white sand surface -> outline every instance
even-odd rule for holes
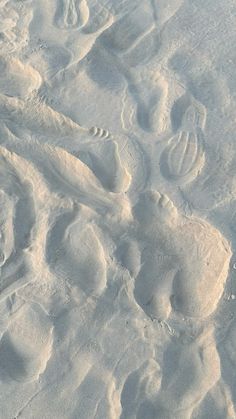
[[[236,0],[0,0],[0,419],[236,419],[236,250]]]

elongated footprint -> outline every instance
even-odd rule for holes
[[[90,168],[92,170],[103,186],[103,187],[109,191],[117,193],[124,192],[128,190],[132,179],[128,171],[121,161],[118,144],[110,139],[105,142],[99,143],[98,142],[91,147],[91,151],[85,152],[80,152],[80,157]]]
[[[89,18],[89,9],[86,0],[60,0],[59,2],[58,9],[55,16],[55,21],[57,25],[62,29],[71,29],[75,28],[78,29],[83,27],[87,22]]]
[[[86,216],[90,217],[86,208],[80,213],[81,217],[76,216],[75,212],[62,215],[58,220],[51,231],[48,235],[48,243],[47,247],[48,261],[53,271],[67,279],[70,284],[76,287],[87,296],[92,295],[100,294],[106,286],[107,266],[105,253],[102,245],[92,225],[83,220]],[[54,251],[50,250],[53,246]]]
[[[203,105],[196,101],[190,102],[188,106],[184,110],[187,102],[187,98],[183,97],[179,99],[179,107],[184,109],[181,124],[179,129],[175,135],[171,137],[167,145],[164,149],[160,159],[160,166],[163,176],[172,182],[182,185],[190,182],[194,180],[204,167],[205,159],[204,130],[206,119],[206,111]],[[178,106],[173,113],[172,117],[173,119],[178,109]]]
[[[160,161],[160,166],[163,176],[170,181],[180,185],[191,182],[199,174],[203,167],[205,162],[204,143],[203,136],[201,131],[195,132],[190,132],[182,130],[170,139],[161,156]]]

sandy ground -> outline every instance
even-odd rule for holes
[[[0,419],[236,419],[236,260],[233,256],[236,246],[236,4],[233,0],[0,0]]]

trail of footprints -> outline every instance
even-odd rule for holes
[[[100,237],[94,218],[103,214],[103,210],[117,214],[117,208],[121,221],[125,216],[127,237],[123,242],[119,240],[119,227],[110,219],[112,234],[116,242],[115,256],[118,263],[127,270],[134,285],[134,298],[144,315],[161,322],[166,321],[174,314],[198,320],[207,318],[214,312],[223,293],[232,253],[229,244],[219,231],[209,223],[196,217],[183,216],[168,197],[160,192],[151,190],[141,193],[137,202],[131,210],[127,207],[129,199],[123,199],[123,191],[128,189],[133,177],[128,176],[125,188],[113,186],[107,182],[108,176],[91,156],[81,153],[83,162],[62,148],[37,144],[31,145],[12,143],[11,151],[1,148],[3,166],[0,173],[4,187],[1,193],[1,270],[7,262],[14,253],[14,236],[22,250],[30,244],[27,238],[36,222],[36,216],[33,207],[35,196],[27,182],[30,167],[34,167],[37,181],[45,185],[45,190],[71,197],[76,203],[72,209],[61,213],[51,226],[45,240],[46,260],[51,272],[59,278],[65,279],[73,297],[78,298],[100,297],[105,291],[108,283],[109,257]],[[144,417],[157,418],[187,417],[217,382],[219,378],[220,362],[211,332],[204,331],[190,346],[180,347],[176,371],[168,377],[168,358],[162,372],[157,362],[153,360],[146,363],[128,377],[121,394],[122,418],[132,415],[139,419]],[[51,355],[53,327],[47,315],[39,306],[26,303],[14,315],[0,341],[0,370],[6,379],[18,382],[36,381],[45,371]],[[196,133],[194,142],[198,137],[198,126],[203,123],[204,116],[197,114],[192,104],[184,114],[181,129]],[[112,171],[125,179],[125,172],[122,168],[117,144],[109,138],[104,138],[104,150],[111,150],[108,160],[113,156]],[[28,216],[21,232],[19,219],[23,217],[21,198],[28,202]],[[182,393],[178,395],[178,382],[189,376],[189,370],[192,378],[191,387],[183,387]],[[174,170],[175,152],[173,148],[168,169]],[[189,158],[186,144],[180,151]],[[22,169],[28,165],[23,182]],[[13,190],[16,198],[9,197],[8,193]],[[73,177],[68,167],[73,167]],[[131,392],[133,396],[132,400],[127,396]],[[170,343],[170,360],[172,348]]]
[[[198,321],[208,318],[216,309],[223,293],[232,254],[230,244],[216,228],[208,222],[196,217],[189,218],[180,213],[168,196],[157,191],[149,190],[138,194],[139,198],[133,209],[124,193],[128,194],[134,180],[121,160],[118,142],[112,139],[108,131],[97,127],[86,130],[45,104],[37,102],[32,96],[33,91],[39,89],[42,82],[40,75],[30,66],[24,66],[20,61],[1,58],[0,101],[2,122],[15,134],[20,133],[14,128],[24,124],[27,130],[55,138],[87,135],[101,140],[101,144],[79,150],[77,157],[62,148],[35,143],[32,147],[28,144],[12,142],[9,151],[1,147],[0,178],[0,254],[1,292],[9,288],[12,295],[18,288],[17,281],[27,273],[24,267],[24,250],[32,246],[34,229],[38,219],[37,192],[29,182],[33,172],[38,185],[42,185],[42,201],[52,194],[65,196],[73,202],[71,209],[61,213],[51,224],[45,238],[46,262],[52,274],[65,280],[72,293],[76,287],[76,295],[97,298],[104,293],[108,285],[109,255],[100,236],[101,232],[94,219],[107,228],[116,241],[114,254],[117,265],[127,270],[133,283],[134,298],[143,316],[165,323],[173,314]],[[189,344],[170,342],[162,369],[156,360],[150,359],[128,375],[121,392],[121,418],[154,419],[189,418],[197,406],[220,379],[220,361],[214,341],[212,330],[205,330]],[[138,63],[149,59],[159,47],[159,38],[152,12],[147,7],[143,20],[143,8],[136,7],[106,31],[99,41],[107,51],[115,51],[117,57],[121,57],[122,64],[119,68],[128,82],[130,92],[137,104],[136,118],[139,125],[145,132],[157,132],[158,114],[163,109],[158,107],[167,96],[167,84],[160,76],[155,84],[156,92],[150,101],[150,86],[138,87],[130,69]],[[51,319],[37,303],[24,302],[11,316],[0,340],[0,375],[7,380],[23,383],[37,381],[46,370],[53,349],[53,327]],[[165,147],[160,158],[161,173],[169,181],[181,186],[192,182],[202,170],[205,162],[204,133],[206,110],[204,106],[192,98],[180,111],[181,122]],[[54,23],[65,31],[81,29],[88,34],[98,31],[113,16],[108,8],[95,3],[91,21],[86,0],[59,0]],[[120,240],[117,223],[126,219],[126,240]],[[234,338],[225,348],[235,363]],[[175,368],[170,365],[173,357],[177,357]],[[109,215],[103,225],[103,216]],[[180,389],[179,382],[185,383]],[[236,333],[232,327],[232,337]]]

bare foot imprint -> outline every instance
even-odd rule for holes
[[[78,290],[86,296],[95,295],[100,295],[106,286],[107,276],[107,270],[106,255],[102,245],[96,232],[92,225],[83,221],[83,216],[85,219],[87,212],[84,208],[84,213],[76,215],[76,212],[66,213],[59,217],[48,236],[47,241],[47,260],[52,270],[60,277],[66,278],[69,285]]]
[[[132,180],[132,177],[121,160],[119,147],[117,142],[111,139],[106,139],[103,141],[99,139],[99,140],[91,143],[87,148],[78,153],[78,157],[92,170],[95,175],[99,180],[103,187],[107,190],[114,193],[126,192],[129,188]]]
[[[230,245],[220,232],[207,221],[194,217],[189,218],[180,214],[172,202],[167,196],[155,191],[148,191],[143,193],[133,211],[134,217],[138,221],[137,232],[137,241],[141,250],[141,259],[140,270],[135,280],[134,296],[137,302],[149,317],[164,320],[168,318],[172,310],[194,318],[203,318],[209,316],[215,310],[223,292],[225,282],[227,278],[230,259],[232,255]]]

